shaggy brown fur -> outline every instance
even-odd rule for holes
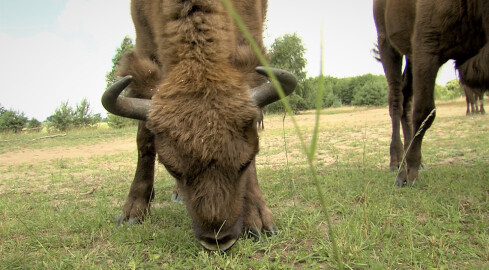
[[[135,177],[119,221],[139,221],[149,210],[149,204],[153,196],[154,161],[156,152],[160,161],[176,179],[193,222],[194,231],[199,241],[205,248],[213,250],[230,248],[244,228],[254,232],[267,231],[275,232],[272,213],[267,207],[257,181],[254,159],[258,151],[257,119],[259,111],[250,96],[249,89],[262,84],[267,79],[257,74],[254,69],[260,63],[219,0],[132,0],[132,13],[137,35],[135,51],[125,55],[120,68],[120,75],[132,75],[131,96],[153,99],[146,125],[143,121],[139,126],[138,139],[139,158]],[[253,0],[232,2],[263,51],[262,40],[263,23],[268,1]]]
[[[425,120],[424,126],[419,135],[414,138],[411,147],[406,156],[407,170],[403,170],[397,179],[396,184],[401,186],[407,183],[411,184],[417,178],[419,167],[421,163],[421,145],[424,134],[431,125],[434,119],[434,114],[428,117],[435,107],[434,102],[434,88],[437,72],[441,65],[451,58],[455,60],[463,83],[473,87],[489,87],[489,1],[481,0],[412,0],[406,1],[384,0],[374,0],[374,14],[379,40],[379,50],[389,84],[390,92],[394,95],[401,92],[400,81],[400,63],[401,55],[406,55],[412,66],[412,80],[405,80],[404,86],[412,83],[414,98],[412,117],[413,132],[417,132]],[[409,128],[404,130],[405,143],[412,136]],[[396,129],[393,121],[393,131]]]

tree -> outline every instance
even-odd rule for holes
[[[121,59],[125,52],[133,50],[134,46],[132,39],[128,36],[125,36],[119,48],[116,49],[116,53],[112,60],[113,65],[111,71],[107,73],[106,74],[106,86],[107,88],[117,81],[116,73],[117,69],[117,67]]]
[[[68,105],[68,101],[64,102],[63,101],[57,109],[56,107],[54,114],[52,115],[48,118],[51,123],[51,126],[58,130],[63,131],[65,131],[73,127],[73,109],[69,106]]]
[[[296,76],[298,83],[295,91],[287,98],[294,112],[307,109],[307,103],[304,98],[305,94],[304,82],[306,78],[306,73],[304,70],[307,62],[304,56],[305,50],[300,37],[296,33],[292,34],[287,34],[276,39],[272,45],[269,53],[270,57],[270,66],[286,70],[292,73]],[[283,103],[277,102],[267,106],[267,110],[271,112],[284,111]]]
[[[446,87],[448,92],[451,94],[452,98],[456,98],[461,96],[464,95],[464,92],[458,80],[457,79],[453,79],[453,80],[447,82]]]
[[[106,86],[107,88],[117,81],[117,75],[116,77],[117,68],[122,57],[126,52],[133,50],[134,46],[133,42],[131,38],[127,36],[125,36],[119,48],[117,48],[116,53],[112,60],[113,65],[111,71],[106,74]],[[108,112],[107,115],[108,123],[109,127],[118,128],[135,125],[138,121],[114,115]],[[123,96],[126,93],[122,93]]]
[[[368,81],[355,92],[352,102],[352,105],[359,106],[364,105],[377,106],[386,105],[387,103],[388,87],[386,82],[384,79],[378,80],[373,79]]]
[[[27,117],[25,117],[23,112],[19,112],[11,110],[7,110],[2,106],[0,104],[0,131],[3,132],[12,131],[16,133],[22,131],[22,130],[25,126],[27,121]]]
[[[101,121],[101,117],[100,114],[94,114],[91,112],[90,105],[86,98],[83,98],[80,104],[77,104],[75,110],[73,110],[73,126],[76,127],[88,127],[93,125]]]

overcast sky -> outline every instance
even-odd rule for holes
[[[60,103],[66,101],[73,107],[83,99],[87,98],[92,107],[94,113],[100,113],[105,117],[105,111],[100,103],[100,98],[105,86],[105,74],[111,70],[112,64],[111,60],[125,35],[135,38],[128,0],[0,0],[0,104],[6,108],[24,112],[28,118],[33,117],[41,121],[53,113]],[[264,36],[266,45],[270,46],[276,38],[288,33],[296,33],[302,38],[306,51],[307,66],[306,70],[309,77],[319,75],[321,24],[324,30],[324,74],[336,77],[345,77],[361,75],[366,73],[383,74],[382,66],[374,60],[370,52],[376,39],[376,32],[372,15],[372,0],[343,0],[339,1],[307,0],[269,0],[269,8]],[[451,63],[447,64],[440,72],[437,82],[443,85],[455,77]]]

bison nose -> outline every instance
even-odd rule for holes
[[[218,237],[204,237],[199,240],[200,245],[205,249],[208,251],[217,251],[224,252],[228,250],[237,242],[239,235],[235,236],[230,234],[226,235],[218,235]]]

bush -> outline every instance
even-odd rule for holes
[[[68,102],[62,102],[60,106],[55,110],[54,114],[47,118],[50,123],[50,126],[60,131],[65,131],[73,128],[88,127],[92,126],[101,121],[101,117],[100,114],[92,114],[89,103],[86,99],[83,99],[80,104],[77,104],[75,109],[74,109],[68,105]]]
[[[2,107],[0,105],[0,131],[2,132],[6,132],[11,131],[16,133],[22,131],[22,130],[25,126],[27,121],[27,117],[25,117],[23,112],[21,113],[11,110],[6,110]]]
[[[123,117],[122,117],[109,113],[107,113],[107,123],[109,127],[118,129],[130,126],[136,126],[138,122],[139,121],[131,119]]]
[[[367,105],[374,106],[381,106],[387,104],[388,88],[386,81],[374,80],[370,80],[363,85],[360,89],[356,90],[352,101],[352,105],[359,106],[363,106]]]
[[[448,82],[447,82],[446,86],[442,86],[437,84],[435,86],[435,99],[440,100],[451,100],[462,96],[464,93],[458,81],[458,80],[455,79]]]
[[[306,102],[302,97],[301,97],[294,92],[287,97],[286,97],[291,107],[293,112],[296,113],[299,111],[308,109]],[[285,112],[285,108],[282,101],[278,101],[271,104],[266,107],[268,112],[274,113]]]

